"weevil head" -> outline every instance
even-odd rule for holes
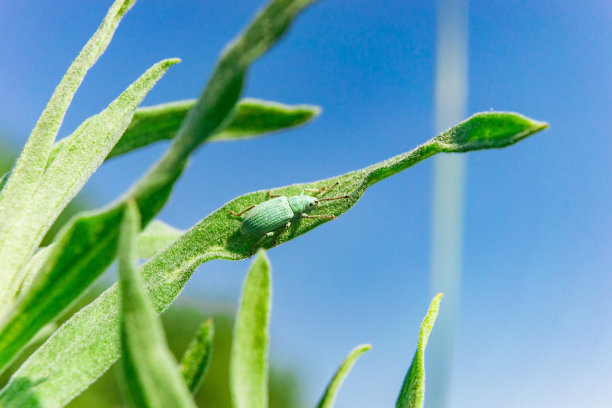
[[[297,214],[307,213],[315,209],[319,205],[319,200],[315,197],[304,195],[294,196],[288,198],[290,206],[293,212]]]

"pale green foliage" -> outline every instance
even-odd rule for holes
[[[167,347],[161,323],[155,315],[149,301],[136,265],[138,245],[137,241],[140,224],[140,218],[137,207],[134,202],[128,202],[121,224],[118,251],[118,260],[120,280],[121,308],[121,338],[122,362],[125,387],[129,400],[134,407],[151,408],[196,408],[194,403],[172,356]]]
[[[13,297],[20,283],[16,278],[19,270],[27,261],[61,212],[80,190],[87,180],[99,166],[121,136],[128,124],[135,109],[153,86],[170,67],[179,61],[175,59],[163,61],[155,65],[146,72],[103,111],[99,114],[86,120],[73,134],[41,177],[38,184],[20,213],[14,216],[10,238],[0,244],[0,277],[7,280],[1,294],[5,297],[0,299],[0,312]],[[10,177],[7,186],[3,192],[8,192]],[[15,177],[16,171],[10,176]]]
[[[14,230],[13,239],[0,248],[0,254],[6,257],[4,265],[19,268],[27,262],[29,253],[33,251],[55,219],[100,164],[122,134],[136,107],[156,82],[176,60],[165,60],[153,66],[102,112],[88,120],[76,130],[69,143],[65,144],[60,152],[43,176],[40,184],[24,212],[19,227]],[[35,274],[37,279],[28,287],[28,292],[12,305],[0,324],[0,371],[15,356],[21,347],[28,342],[38,329],[48,322],[73,301],[82,290],[75,293],[75,285],[72,277],[90,284],[98,275],[90,275],[87,279],[87,266],[92,257],[103,256],[113,260],[115,249],[106,245],[102,253],[88,252],[71,264],[73,272],[82,271],[81,276],[62,274],[63,270],[56,267],[64,255],[65,235],[60,235],[59,240],[42,262],[41,270]],[[16,273],[11,291],[5,292],[11,302],[23,283],[16,278],[25,278],[23,274]],[[78,220],[67,230],[75,234],[83,224]],[[93,243],[78,235],[76,246],[81,246],[86,243]],[[114,211],[111,218],[116,222],[107,224],[117,228],[118,212]],[[94,233],[100,233],[91,223],[84,226]],[[26,268],[26,272],[32,276],[34,272]]]
[[[185,232],[158,220],[153,220],[141,233],[139,236],[138,245],[138,254],[139,258],[149,258],[153,256],[172,242],[182,235]]]
[[[238,102],[228,125],[212,135],[208,141],[228,141],[251,138],[291,127],[302,125],[317,116],[321,112],[319,107],[308,105],[288,105],[256,99],[246,98]],[[162,140],[170,140],[174,137],[187,113],[195,104],[197,100],[186,100],[137,109],[130,124],[121,138],[105,159],[109,159]],[[64,138],[55,144],[51,153],[53,159],[62,146],[70,138]]]
[[[166,153],[152,168],[126,195],[123,199],[105,209],[75,217],[60,233],[51,255],[46,258],[39,273],[41,285],[33,285],[7,319],[14,333],[5,340],[9,345],[4,350],[0,349],[0,368],[13,358],[21,347],[43,326],[81,294],[112,262],[116,249],[119,223],[125,200],[130,198],[136,201],[142,216],[142,224],[146,225],[165,204],[174,184],[183,171],[188,158],[198,146],[212,137],[228,123],[238,99],[248,65],[263,53],[279,39],[298,13],[310,1],[296,0],[275,0],[270,3],[255,19],[242,35],[232,42],[222,56],[203,93],[187,115],[174,138],[173,143]],[[25,311],[37,308],[45,312],[36,315],[35,321],[29,320],[26,328],[12,323],[26,318]],[[73,389],[77,390],[79,386],[76,381]]]
[[[46,381],[33,386],[42,397],[54,400],[58,394],[76,392],[85,387],[110,366],[120,356],[117,345],[118,301],[114,286],[73,317],[17,371],[17,375],[36,379],[46,377]],[[240,232],[240,220],[229,215],[229,209],[237,211],[267,199],[267,190],[244,195],[229,202],[205,218],[141,267],[144,279],[157,312],[164,310],[178,295],[197,266],[212,259],[238,260],[247,257],[254,242],[254,238],[245,238]],[[381,180],[399,172],[447,148],[450,142],[470,139],[469,132],[484,133],[483,127],[492,129],[487,132],[497,145],[504,146],[518,134],[534,133],[542,129],[545,125],[512,113],[480,113],[459,125],[461,132],[447,131],[413,150],[360,170],[317,182],[274,188],[275,192],[290,195],[297,195],[305,188],[320,187],[339,182],[333,194],[350,195],[349,199],[333,201],[317,210],[338,216],[351,208],[370,186]],[[106,211],[87,219],[81,218],[83,230],[94,231],[83,238],[74,234],[73,243],[62,252],[62,257],[69,259],[91,253],[82,249],[107,239],[110,231],[114,231],[121,218]],[[326,222],[320,219],[301,219],[279,238],[280,243],[290,240]],[[62,362],[62,373],[51,376],[56,354],[59,350],[72,356],[70,361]],[[28,388],[24,389],[10,383],[0,394],[0,400],[27,392]],[[501,121],[505,123],[516,123],[513,134],[504,126],[504,139],[500,139],[494,128]],[[73,372],[81,372],[84,364],[88,367],[87,373],[67,384],[66,378]],[[86,270],[91,271],[112,256],[105,250],[104,254]],[[82,281],[87,274],[72,272],[69,268],[66,273]],[[480,145],[472,145],[473,148],[492,147],[488,139],[484,139]],[[443,146],[438,139],[443,136],[447,138]],[[60,383],[64,392],[56,391]],[[71,251],[80,242],[82,247]],[[475,119],[478,126],[469,125]],[[455,134],[450,141],[447,134]],[[66,261],[65,265],[71,268],[71,263]],[[120,213],[120,207],[115,207],[115,211]],[[99,228],[100,223],[109,227]],[[45,298],[45,292],[38,295]],[[264,242],[265,247],[271,242]]]
[[[230,387],[233,408],[266,408],[268,404],[268,364],[269,330],[271,299],[271,275],[270,264],[264,251],[260,250],[250,268],[244,283],[239,309],[236,320],[230,362]]]
[[[15,232],[20,229],[21,213],[27,209],[32,197],[38,188],[54,141],[67,109],[84,77],[107,47],[121,19],[135,0],[115,0],[98,29],[81,51],[60,82],[39,119],[0,195],[0,312],[4,311],[7,303],[12,296],[11,290],[14,289],[14,278],[24,261],[23,257],[12,257],[12,251],[20,250],[19,245],[15,246]],[[27,257],[35,248],[30,245],[25,252]]]
[[[403,384],[396,403],[396,408],[423,408],[425,389],[425,371],[424,354],[431,331],[438,313],[440,302],[442,298],[441,292],[433,298],[430,305],[427,313],[421,325],[417,347],[413,360],[404,380]]]
[[[278,41],[300,11],[315,0],[273,0],[258,15],[248,28],[226,48],[199,99],[135,110],[152,85],[175,60],[162,61],[148,71],[104,111],[83,123],[71,136],[53,146],[54,140],[68,104],[85,74],[105,48],[120,19],[134,1],[117,1],[57,88],[0,195],[0,311],[13,301],[0,324],[0,369],[4,368],[27,343],[80,295],[112,263],[120,246],[122,284],[129,286],[134,299],[120,295],[116,284],[71,318],[20,367],[0,394],[0,406],[59,407],[66,404],[107,370],[120,356],[122,346],[131,359],[125,363],[134,400],[147,405],[151,394],[163,406],[189,406],[187,387],[177,385],[178,369],[165,357],[147,366],[152,350],[164,354],[163,337],[152,316],[170,306],[198,265],[213,259],[239,260],[247,257],[256,238],[246,238],[240,232],[240,219],[229,215],[230,210],[237,211],[268,199],[265,190],[242,195],[221,207],[184,233],[159,222],[149,224],[166,203],[191,154],[207,141],[239,139],[302,124],[319,111],[306,105],[293,107],[253,100],[238,102],[247,70],[251,63]],[[351,208],[371,185],[440,152],[458,152],[507,146],[545,128],[546,124],[513,113],[491,112],[476,115],[413,150],[368,167],[330,179],[273,189],[280,194],[297,195],[305,188],[318,188],[338,182],[333,195],[346,195],[350,198],[327,203],[316,211],[337,217]],[[267,328],[269,321],[269,267],[264,255],[258,256],[248,277],[238,320],[232,365],[232,390],[236,407],[266,406],[267,399]],[[172,144],[159,161],[120,199],[102,210],[78,214],[61,230],[53,244],[34,253],[47,229],[96,168],[108,157],[119,155],[161,139],[172,139]],[[183,374],[193,391],[205,370],[210,340],[203,334],[186,354]],[[320,406],[331,405],[340,383],[363,348],[354,350],[331,382]],[[328,221],[320,219],[299,219],[278,240],[282,244]],[[418,374],[409,374],[397,404],[413,395],[422,395]],[[413,366],[418,367],[431,327],[425,320]],[[140,257],[152,257],[135,272],[136,231],[144,227],[139,244]],[[140,276],[150,298],[151,307],[140,289]],[[172,396],[153,388],[167,387]],[[176,373],[167,379],[161,371]],[[167,398],[179,398],[180,402],[169,402]],[[270,247],[270,239],[261,246]],[[139,211],[140,223],[134,220]]]
[[[337,394],[344,380],[361,354],[371,349],[372,346],[368,344],[364,344],[358,346],[351,351],[334,375],[327,387],[316,408],[333,408]]]
[[[196,393],[207,372],[211,360],[213,349],[214,327],[212,319],[207,319],[199,328],[184,354],[180,364],[180,369],[185,383],[192,394]]]

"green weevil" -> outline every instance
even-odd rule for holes
[[[246,213],[242,220],[241,232],[244,236],[255,237],[253,236],[261,237],[253,246],[249,255],[251,257],[255,250],[266,238],[274,236],[273,246],[275,246],[280,235],[291,226],[291,221],[297,218],[326,218],[332,220],[336,217],[332,215],[308,215],[308,213],[315,209],[321,201],[328,201],[349,198],[349,196],[336,197],[332,198],[317,198],[316,194],[327,192],[338,184],[338,182],[331,186],[326,186],[319,189],[304,189],[299,196],[295,196],[287,197],[283,195],[275,195],[268,191],[269,200],[259,204],[251,206],[240,212],[228,211],[232,216],[240,216]],[[315,192],[315,196],[305,195],[305,192]]]

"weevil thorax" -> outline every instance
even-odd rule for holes
[[[298,196],[288,197],[289,204],[294,214],[298,214],[307,213],[311,211],[316,208],[319,203],[318,199],[315,197],[304,195],[300,195]]]

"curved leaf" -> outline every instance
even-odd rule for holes
[[[138,204],[142,219],[142,225],[146,225],[165,204],[176,180],[180,177],[190,155],[203,143],[212,137],[218,129],[222,129],[233,110],[240,94],[245,74],[250,64],[269,49],[284,34],[300,11],[315,0],[272,0],[256,17],[246,30],[228,46],[218,63],[204,91],[181,125],[170,149],[142,178],[126,195],[122,201],[106,209],[74,218],[71,224],[66,226],[58,238],[58,244],[53,251],[55,255],[49,256],[42,269],[59,275],[66,274],[71,289],[67,298],[62,298],[63,305],[70,304],[97,277],[111,264],[117,243],[118,227],[117,213],[122,213],[125,199],[133,198]],[[29,375],[27,362],[0,394],[0,403],[21,403],[35,397],[45,405],[57,405],[59,401],[69,401],[92,382],[116,360],[118,352],[114,346],[101,340],[94,346],[103,348],[87,351],[100,357],[96,359],[87,358],[75,359],[61,364],[46,352],[55,346],[45,350],[39,349],[38,357],[32,356],[30,360],[35,367],[37,358],[45,359],[44,367],[35,368],[36,373]],[[36,308],[37,296],[43,296],[47,302],[60,291],[56,288],[48,294],[45,290],[46,285],[55,286],[54,282],[44,277],[45,273],[36,274],[41,285],[33,285],[14,310],[31,310]],[[40,318],[27,328],[11,327],[14,332],[8,342],[28,341],[44,324]],[[64,337],[54,337],[66,347],[71,342],[74,347],[90,347],[77,340],[72,332],[68,340]],[[93,239],[82,244],[76,226],[79,222],[83,226],[88,223],[86,236]],[[0,355],[0,368],[3,359],[10,360],[20,345],[12,345],[8,348],[14,351]],[[117,339],[117,330],[115,326],[107,335]],[[28,377],[45,378],[44,382],[27,379],[21,375]],[[16,320],[22,318],[14,313],[5,319]],[[109,305],[115,308],[117,300],[114,296]],[[46,313],[46,321],[52,320],[55,315]],[[116,317],[111,313],[112,326],[116,325]],[[102,349],[110,346],[113,351],[109,354]],[[74,370],[81,374],[76,377],[71,374]]]
[[[344,380],[352,368],[358,358],[365,352],[371,349],[373,347],[368,344],[364,344],[358,346],[351,351],[334,375],[317,406],[317,408],[333,408],[337,394]]]
[[[185,383],[192,394],[196,393],[207,372],[211,360],[213,348],[214,329],[213,320],[208,318],[199,328],[196,335],[187,348],[181,361],[180,368]]]
[[[44,172],[52,146],[65,114],[75,93],[89,69],[93,66],[108,45],[122,17],[129,9],[136,0],[116,0],[110,8],[98,29],[83,48],[64,76],[54,92],[40,117],[12,171],[11,176],[2,190],[0,196],[0,248],[4,248],[13,241],[15,228],[20,228],[20,214],[30,205],[32,195],[36,192]],[[10,252],[0,255],[0,312],[3,308],[3,303],[11,296],[10,291],[15,275],[21,263],[3,261]]]
[[[135,203],[128,202],[120,230],[118,251],[121,303],[121,346],[125,388],[132,406],[145,408],[196,407],[180,375],[173,357],[167,347],[163,328],[154,313],[137,270],[137,240],[140,223],[140,217]]]
[[[230,359],[230,389],[232,397],[232,405],[236,408],[268,408],[268,365],[269,331],[271,300],[271,274],[269,261],[264,251],[260,249],[250,268],[245,280],[235,326]]]
[[[98,377],[118,358],[118,301],[116,289],[112,287],[75,315],[57,331],[55,335],[27,360],[0,394],[0,401],[20,401],[32,392],[46,402],[70,399]],[[160,312],[169,306],[182,289],[193,272],[200,264],[213,259],[242,259],[248,256],[255,239],[246,239],[240,233],[240,220],[229,215],[229,210],[235,211],[266,200],[267,192],[261,191],[244,195],[228,203],[205,218],[160,253],[143,265],[141,269],[156,311]],[[506,140],[516,140],[516,135],[532,134],[547,126],[513,113],[480,113],[459,125],[462,132],[448,131],[411,151],[360,170],[319,182],[289,186],[275,190],[287,194],[298,194],[303,188],[320,187],[340,182],[334,194],[349,195],[350,199],[333,201],[318,211],[337,216],[348,210],[363,194],[368,187],[435,154],[449,149],[451,143],[472,139],[466,132],[488,133],[468,125],[476,118],[478,125],[489,127],[490,137],[501,145],[506,144],[495,131],[498,124],[516,123],[514,134],[507,133],[507,125],[503,127]],[[79,263],[81,250],[63,250],[67,258],[50,270],[79,277],[110,263],[107,250],[86,268]],[[326,222],[319,219],[303,219],[278,238],[280,242],[288,241]],[[36,295],[28,299],[34,305],[45,300],[47,293],[42,285]],[[98,230],[97,222],[119,223],[98,213],[101,220],[92,219],[92,229]],[[58,354],[73,356],[69,361],[58,360]],[[112,238],[115,224],[104,233]],[[70,245],[77,245],[81,240],[76,234]],[[489,140],[482,140],[484,146],[490,146]],[[18,380],[28,378],[26,386]],[[59,238],[70,240],[67,233]],[[102,234],[92,241],[102,241]],[[79,373],[77,381],[72,373]],[[269,246],[271,242],[264,242],[264,247]],[[84,243],[83,248],[93,244]],[[55,367],[63,368],[59,373]],[[483,145],[473,145],[477,149]]]
[[[0,275],[3,279],[0,283],[2,290],[0,300],[0,311],[10,302],[19,285],[17,274],[34,252],[48,230],[65,207],[70,202],[101,163],[120,137],[132,116],[136,107],[144,98],[148,92],[163,75],[169,67],[177,63],[177,59],[160,61],[148,70],[102,112],[86,120],[74,133],[42,176],[39,184],[33,192],[20,214],[15,216],[10,236],[4,241],[0,241]]]
[[[261,135],[301,125],[309,121],[320,113],[320,107],[308,105],[285,105],[279,103],[249,98],[245,98],[238,103],[228,125],[211,136],[208,141],[227,141],[252,138]],[[172,139],[175,135],[187,113],[195,104],[197,100],[187,100],[146,107],[137,109],[130,124],[119,141],[108,155],[106,160],[129,152],[159,141]],[[50,155],[51,162],[68,138],[64,138],[55,144]]]
[[[425,388],[425,373],[424,354],[428,339],[437,316],[441,299],[443,295],[440,293],[433,298],[430,305],[427,313],[421,325],[417,349],[405,378],[399,395],[396,404],[396,408],[423,408]]]
[[[157,253],[182,235],[185,232],[158,220],[152,220],[141,233],[139,236],[138,245],[138,255],[140,259],[149,258],[153,257]]]

